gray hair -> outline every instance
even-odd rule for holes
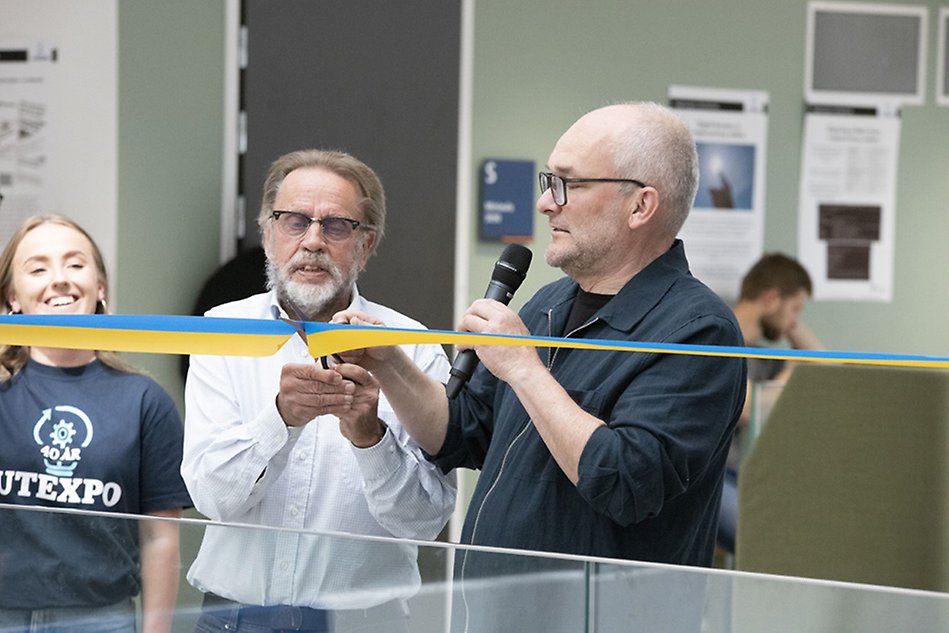
[[[615,137],[613,158],[619,176],[641,180],[658,191],[664,207],[661,221],[671,235],[676,235],[686,220],[694,202],[698,184],[699,171],[696,146],[689,128],[672,110],[653,102],[625,103],[635,109],[638,117]]]
[[[373,170],[360,160],[345,152],[329,150],[305,149],[285,154],[274,161],[269,168],[264,185],[258,223],[266,242],[271,227],[268,223],[279,188],[288,174],[300,168],[320,168],[331,172],[353,184],[362,196],[358,206],[364,214],[368,223],[374,227],[376,236],[370,255],[374,253],[384,234],[386,212],[384,190],[380,180]]]

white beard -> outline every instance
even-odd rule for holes
[[[297,317],[309,320],[328,321],[335,313],[348,307],[352,290],[359,273],[359,253],[357,252],[350,269],[345,272],[338,266],[321,250],[315,253],[298,254],[283,267],[279,268],[268,260],[267,265],[268,288],[275,289],[278,299],[289,303],[290,307],[301,313]],[[303,265],[315,265],[325,270],[331,278],[322,284],[302,283],[291,279],[291,271]]]

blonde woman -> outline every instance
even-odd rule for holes
[[[0,503],[138,514],[176,518],[191,502],[180,476],[183,428],[173,401],[159,385],[121,360],[114,352],[0,345]],[[114,519],[91,515],[6,508],[0,509],[0,630],[31,632],[136,631],[133,597],[142,594],[144,633],[169,632],[178,588],[180,563],[178,524],[172,521]],[[0,296],[5,314],[56,315],[105,313],[109,282],[101,253],[87,232],[64,216],[46,215],[29,218],[16,230],[0,257]]]

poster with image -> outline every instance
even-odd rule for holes
[[[678,86],[670,86],[669,103],[690,127],[696,142],[699,162],[699,184],[693,209],[679,235],[685,242],[693,274],[728,301],[736,300],[743,275],[762,254],[763,246],[768,93],[764,92]]]

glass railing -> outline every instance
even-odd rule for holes
[[[268,551],[256,553],[245,547],[236,559],[220,563],[241,573],[216,574],[227,584],[264,592],[292,586],[300,602],[337,605],[338,631],[369,612],[387,613],[394,630],[440,633],[445,631],[543,633],[718,632],[837,632],[949,631],[949,594],[727,571],[566,556],[342,534],[301,533],[278,529],[211,523],[198,518],[185,518],[176,522],[180,528],[182,568],[180,589],[173,616],[173,631],[192,632],[202,608],[203,594],[185,580],[207,530],[214,529],[261,547],[290,539],[301,556],[284,565]],[[65,549],[75,540],[59,530],[87,530],[109,541],[119,532],[138,533],[139,522],[157,519],[95,513],[28,509],[0,504],[0,602],[0,631],[5,631],[24,604],[66,607],[91,577],[103,577],[123,562],[119,553],[86,557],[50,546],[60,541]],[[31,541],[16,532],[28,524],[51,530],[35,543],[43,552],[29,550]],[[59,553],[65,561],[82,561],[81,578],[69,578],[54,562]],[[411,569],[417,555],[419,575],[394,572]],[[397,608],[362,610],[380,603]]]

